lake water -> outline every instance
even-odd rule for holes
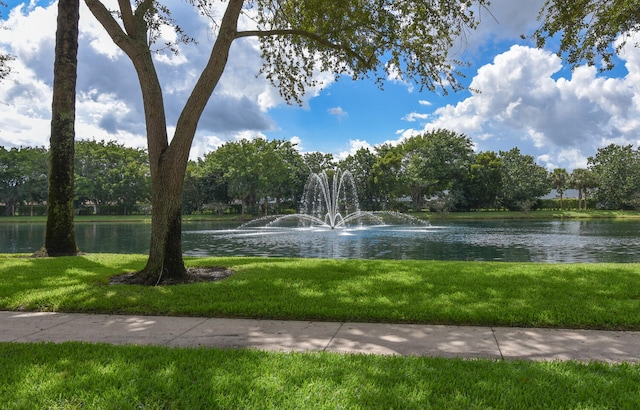
[[[414,259],[500,261],[573,262],[640,262],[640,221],[590,220],[544,221],[510,220],[506,221],[436,221],[430,226],[392,226],[346,229],[275,229],[261,228],[249,230],[237,230],[237,224],[213,222],[187,222],[183,224],[183,251],[187,256],[261,256],[284,257],[389,259]],[[150,223],[93,223],[77,222],[76,235],[79,248],[86,253],[148,253]],[[43,246],[45,223],[17,223],[1,222],[0,227],[0,253],[29,253]]]

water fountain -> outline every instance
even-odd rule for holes
[[[417,240],[430,234],[432,228],[428,222],[401,213],[382,211],[364,211],[360,209],[354,178],[350,172],[335,170],[310,175],[306,184],[299,211],[295,214],[273,215],[255,219],[234,229],[199,230],[198,235],[207,237],[193,250],[194,254],[201,254],[210,248],[215,255],[230,252],[234,255],[280,257],[290,256],[328,258],[405,259],[415,254],[406,250],[421,246]]]
[[[319,225],[325,225],[333,229],[337,227],[346,226],[349,222],[364,218],[372,218],[371,213],[360,211],[354,178],[349,171],[335,170],[331,181],[326,171],[316,174],[311,174],[305,187],[300,215],[305,215],[309,222]]]
[[[428,225],[428,223],[407,215],[395,212],[383,211],[374,212],[360,210],[354,176],[348,171],[334,170],[329,172],[312,173],[309,177],[304,190],[299,213],[288,215],[272,215],[253,220],[241,226],[241,229],[262,227],[277,228],[307,227],[336,229],[341,228],[380,226],[391,224],[396,225]]]

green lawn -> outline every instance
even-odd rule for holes
[[[227,266],[237,273],[220,282],[158,287],[107,284],[111,276],[143,267],[145,256],[101,254],[67,258],[39,259],[0,255],[0,309],[160,314],[320,320],[467,324],[471,325],[534,326],[640,330],[640,264],[554,264],[419,261],[379,261],[247,258],[217,258],[187,259],[189,266]],[[0,343],[0,409],[241,408],[554,408],[637,408],[640,404],[640,365],[632,364],[466,360],[417,357],[397,357],[323,353],[308,354],[263,352],[248,350],[190,349],[74,343],[52,344]]]
[[[335,321],[408,322],[412,323],[640,330],[640,264],[556,264],[485,262],[295,259],[261,258],[209,258],[187,259],[188,265],[221,266],[233,269],[236,273],[221,282],[159,287],[108,285],[109,276],[142,268],[146,257],[139,255],[98,254],[79,257],[42,259],[0,256],[0,310],[35,310],[227,317],[241,317]]]
[[[640,366],[596,363],[499,361],[363,355],[276,353],[248,350],[180,349],[157,347],[95,345],[79,343],[49,344],[0,344],[0,409],[203,409],[218,408],[241,409],[430,409],[461,409],[480,408],[525,409],[538,408],[561,409],[635,409],[640,403]]]

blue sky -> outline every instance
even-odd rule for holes
[[[256,77],[261,64],[256,42],[246,38],[234,44],[226,71],[203,116],[192,151],[192,159],[201,156],[227,141],[257,137],[295,141],[302,152],[318,151],[329,152],[340,158],[360,148],[392,143],[434,128],[448,128],[469,136],[478,151],[511,149],[516,146],[547,168],[563,167],[570,169],[586,166],[587,157],[595,154],[597,149],[612,143],[638,145],[640,126],[640,51],[632,45],[625,48],[614,71],[600,74],[596,68],[581,67],[572,72],[549,50],[537,50],[531,41],[520,37],[531,33],[538,25],[536,18],[543,1],[492,0],[491,14],[484,12],[479,30],[469,34],[457,58],[470,62],[463,84],[481,92],[461,91],[447,94],[419,91],[412,85],[389,78],[382,92],[372,81],[343,78],[333,84],[331,74],[318,73],[317,78],[324,81],[324,86],[308,90],[301,107],[287,105],[263,77]],[[7,0],[8,7],[2,13],[6,30],[0,30],[0,50],[16,55],[11,76],[0,84],[0,146],[48,145],[55,22],[58,4],[45,1],[24,2]],[[78,138],[115,140],[130,146],[146,146],[139,88],[130,62],[113,44],[83,5],[81,20],[76,131]],[[208,54],[213,37],[207,21],[182,0],[166,0],[181,27],[200,40],[199,46],[184,46],[178,56],[159,54],[157,64],[165,94],[169,132]],[[221,14],[224,2],[215,2]],[[248,28],[252,22],[245,20],[240,23]]]

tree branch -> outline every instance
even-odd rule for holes
[[[177,162],[186,164],[190,148],[194,137],[198,122],[206,105],[209,100],[223,73],[227,62],[231,45],[236,37],[238,19],[241,12],[244,0],[230,0],[220,24],[220,29],[208,61],[190,95],[177,121],[175,133],[170,145],[170,150],[181,160]]]
[[[91,12],[104,28],[112,39],[123,51],[129,55],[133,55],[135,52],[135,48],[131,39],[114,18],[109,10],[105,7],[101,1],[97,0],[85,0],[85,3]]]
[[[136,26],[131,4],[129,0],[118,0],[118,4],[120,9],[121,15],[122,20],[126,31],[129,35],[135,36],[136,30]]]
[[[273,30],[254,30],[244,31],[236,33],[236,38],[249,37],[289,36],[297,36],[304,37],[316,42],[325,47],[344,52],[351,57],[359,61],[367,67],[371,65],[375,56],[373,55],[368,58],[341,44],[337,44],[330,41],[320,35],[303,30],[293,29],[275,29]]]

